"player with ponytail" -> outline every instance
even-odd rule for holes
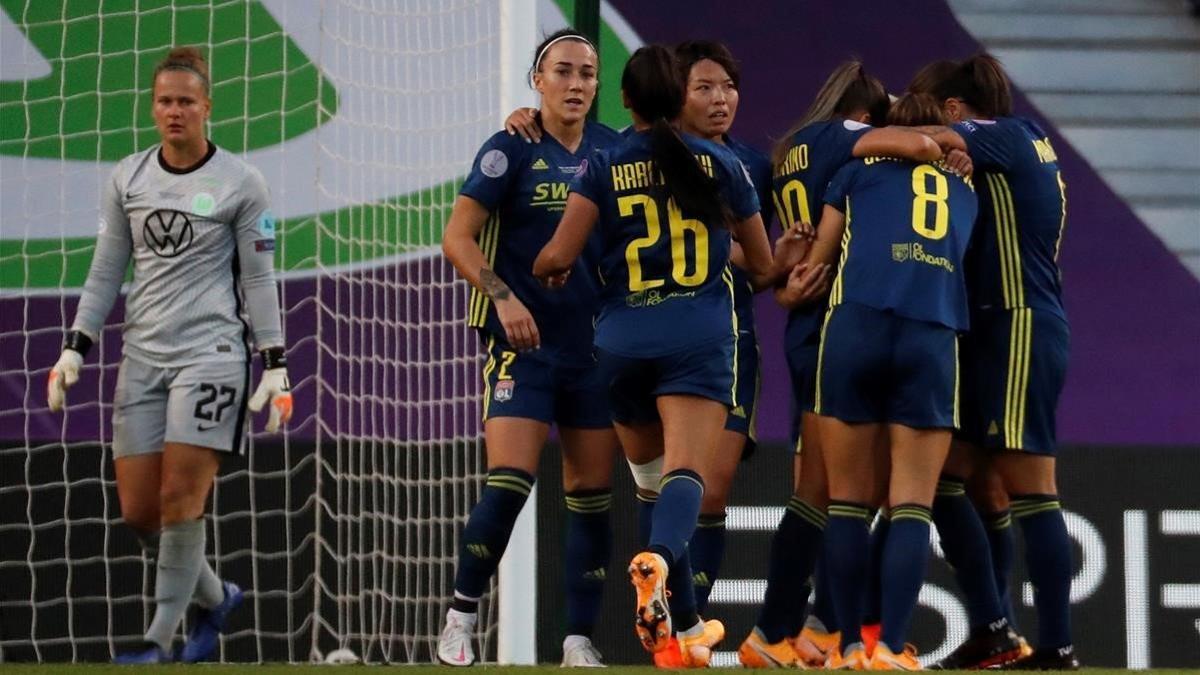
[[[1063,303],[1058,258],[1066,222],[1066,188],[1049,135],[1034,121],[1013,115],[1010,83],[1000,63],[989,54],[977,54],[921,84],[935,97],[966,144],[977,171],[980,212],[968,275],[972,330],[962,342],[963,389],[963,427],[945,468],[941,493],[934,515],[949,561],[958,567],[962,588],[985,585],[990,566],[952,559],[981,551],[990,539],[998,596],[1007,599],[1012,552],[1011,521],[1020,523],[1025,542],[1026,564],[1034,588],[1038,623],[1037,649],[1017,663],[1018,668],[1077,669],[1070,628],[1071,548],[1056,487],[1056,407],[1065,381],[1070,335]],[[952,668],[975,667],[989,652],[990,637],[978,630],[941,665]],[[967,479],[980,488],[974,491],[988,527],[981,527],[961,489]]]
[[[736,405],[736,324],[728,266],[733,235],[741,243],[749,272],[768,278],[779,278],[759,213],[758,198],[737,157],[721,146],[680,133],[672,124],[683,106],[683,87],[672,51],[657,45],[640,48],[629,59],[622,78],[622,95],[633,116],[633,131],[619,147],[590,156],[586,170],[575,180],[560,227],[534,263],[534,275],[556,286],[595,229],[602,241],[603,298],[596,326],[596,352],[608,389],[613,421],[628,459],[640,465],[662,456],[663,466],[648,544],[630,563],[629,571],[637,592],[636,632],[648,652],[665,650],[676,627],[681,660],[688,666],[707,666],[713,645],[725,634],[720,622],[699,619],[685,547],[697,524],[705,480],[728,411]],[[668,584],[672,595],[671,612],[667,604]],[[803,246],[801,238],[786,247]]]

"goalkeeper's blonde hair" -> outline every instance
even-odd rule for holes
[[[199,49],[193,46],[174,47],[155,67],[152,82],[156,82],[158,77],[161,72],[172,70],[190,72],[197,76],[202,82],[206,97],[211,95],[211,88],[208,63]]]

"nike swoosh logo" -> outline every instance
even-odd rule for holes
[[[220,424],[214,424],[206,426],[197,424],[197,430],[202,432],[217,428]]]

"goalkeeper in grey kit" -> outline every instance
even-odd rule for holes
[[[156,67],[153,82],[153,115],[162,143],[121,160],[102,192],[99,231],[94,257],[64,350],[49,375],[48,400],[53,412],[63,408],[67,389],[77,381],[82,361],[105,323],[132,257],[134,277],[127,299],[121,361],[113,404],[113,458],[123,520],[136,532],[148,557],[156,558],[155,613],[141,649],[116,656],[117,663],[157,663],[175,660],[200,661],[212,656],[228,613],[243,601],[239,587],[217,577],[205,558],[206,532],[203,517],[208,494],[224,454],[241,454],[250,374],[248,339],[250,327],[265,373],[247,405],[255,413],[269,403],[268,432],[289,421],[292,410],[274,271],[275,221],[269,210],[266,184],[258,171],[205,138],[205,123],[211,111],[209,68],[196,48],[176,48]],[[187,607],[194,599],[200,609],[180,654],[173,652],[173,641]],[[250,326],[242,321],[243,295]]]

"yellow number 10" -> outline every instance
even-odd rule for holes
[[[794,179],[787,182],[779,192],[774,194],[775,203],[777,214],[783,227],[787,228],[794,223],[814,224],[811,216],[806,188],[803,183]]]
[[[920,165],[912,171],[912,188],[914,195],[912,217],[912,226],[915,232],[929,239],[941,239],[947,234],[949,222],[949,207],[947,200],[949,193],[946,177],[931,165]],[[934,207],[934,222],[932,228],[927,225],[927,209],[931,203]],[[934,190],[931,194],[927,189],[926,177],[934,177]]]
[[[686,287],[699,286],[706,280],[708,272],[708,234],[706,225],[701,220],[684,218],[682,213],[673,200],[669,200],[667,206],[672,265],[671,276],[678,285]],[[629,272],[629,291],[636,292],[659,287],[665,284],[664,279],[644,279],[640,256],[641,250],[655,245],[662,236],[658,206],[653,198],[644,194],[633,194],[617,199],[619,215],[623,217],[633,216],[634,207],[642,207],[647,230],[646,235],[632,240],[627,246],[625,255]],[[688,272],[687,232],[692,232],[693,261],[692,272]]]

